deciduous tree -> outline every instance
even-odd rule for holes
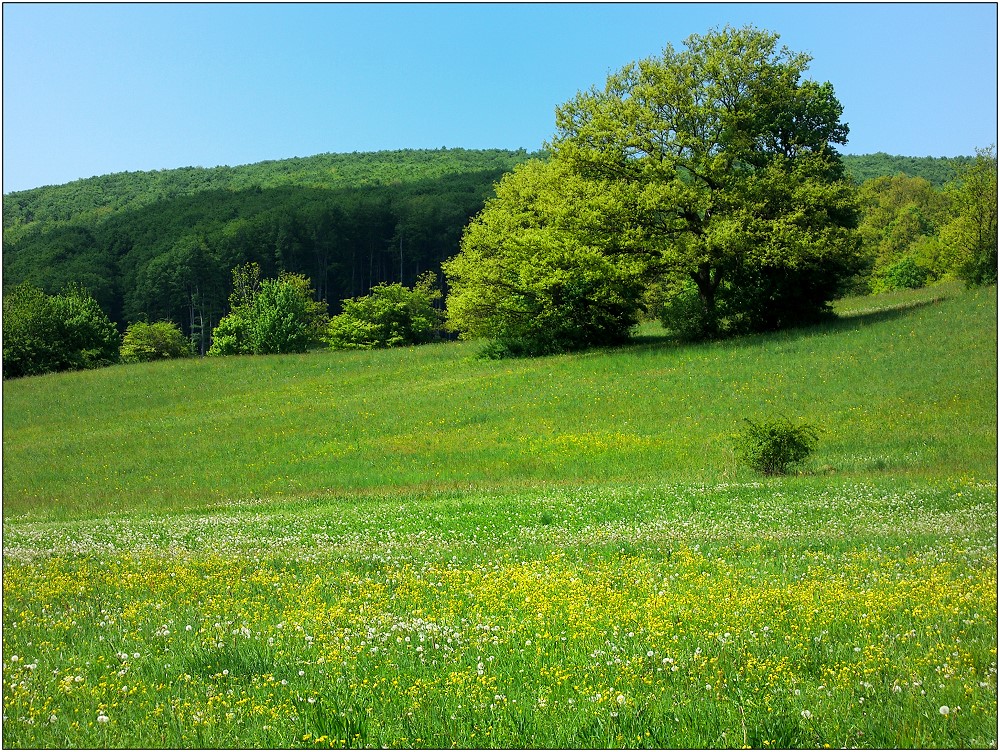
[[[301,274],[281,273],[277,279],[260,280],[260,267],[256,262],[236,267],[233,271],[233,292],[230,298],[231,312],[221,320],[213,332],[213,342],[208,355],[296,353],[306,352],[312,345],[319,344],[327,322],[326,303],[314,301],[311,282]]]
[[[634,199],[627,185],[579,177],[560,161],[534,161],[519,166],[496,186],[496,195],[464,232],[460,254],[443,265],[451,289],[447,301],[449,326],[467,337],[484,337],[494,340],[489,352],[498,355],[538,355],[623,341],[637,320],[646,258],[632,246]]]
[[[952,196],[957,216],[941,230],[942,242],[954,253],[958,275],[970,284],[993,284],[997,282],[998,270],[998,167],[996,146],[978,150],[974,164],[962,168]]]
[[[804,79],[810,57],[777,45],[778,35],[750,27],[726,29],[688,38],[682,51],[668,45],[661,56],[637,62],[610,76],[604,88],[581,93],[557,110],[557,133],[552,146],[556,158],[581,176],[630,186],[637,199],[632,248],[657,260],[669,280],[691,279],[699,293],[703,334],[711,337],[726,328],[759,330],[808,321],[822,314],[857,260],[856,206],[835,145],[846,143],[848,128],[841,120],[842,108],[830,84]]]
[[[3,299],[3,378],[37,375],[50,372],[94,368],[111,364],[118,359],[119,336],[116,328],[94,298],[79,285],[69,285],[60,294],[48,295],[29,283],[22,283],[8,292]]]

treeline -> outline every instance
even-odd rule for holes
[[[854,281],[854,292],[877,292],[905,288],[917,288],[938,280],[957,277],[975,284],[995,283],[997,277],[997,155],[995,147],[977,150],[977,156],[952,162],[952,179],[937,186],[927,178],[899,172],[890,176],[882,175],[864,181],[857,189],[862,266]]]
[[[213,190],[240,191],[288,186],[330,189],[393,185],[464,173],[509,171],[512,165],[531,156],[523,151],[457,149],[403,150],[342,154],[327,153],[308,157],[266,161],[234,167],[224,166],[211,168],[187,167],[154,171],[117,173],[77,180],[69,183],[9,193],[3,196],[3,224],[5,238],[17,239],[28,227],[63,222],[88,224],[118,212],[166,200]]]
[[[902,174],[912,178],[922,178],[936,188],[940,188],[956,179],[961,168],[969,166],[975,159],[971,156],[943,157],[918,157],[896,156],[879,152],[874,154],[864,155],[842,155],[843,162],[848,174],[857,185],[881,177],[887,177]]]
[[[70,282],[84,285],[119,326],[132,321],[165,319],[178,322],[204,353],[211,331],[226,312],[233,267],[256,262],[266,278],[288,271],[309,277],[319,299],[329,301],[335,313],[341,299],[358,297],[380,283],[413,284],[424,271],[436,271],[443,260],[455,254],[463,229],[492,193],[495,181],[532,155],[522,151],[452,149],[335,155],[267,162],[236,168],[192,168],[150,173],[124,173],[4,196],[4,288],[28,281],[53,294]]]
[[[3,283],[6,291],[27,280],[51,295],[77,284],[88,290],[121,331],[131,322],[176,321],[202,354],[211,346],[211,332],[228,312],[232,269],[256,262],[266,279],[284,272],[307,276],[318,300],[326,300],[335,315],[344,299],[360,297],[379,284],[414,285],[424,272],[439,272],[443,261],[457,254],[464,229],[494,193],[494,184],[517,165],[541,155],[523,151],[444,149],[320,155],[236,167],[196,168],[115,174],[4,195]],[[966,172],[976,158],[913,158],[880,154],[842,157],[858,189],[864,265],[853,289],[859,292],[922,284],[950,274],[955,264],[940,236],[955,216],[958,176]]]

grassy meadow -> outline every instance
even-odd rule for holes
[[[839,320],[824,326],[695,346],[672,345],[651,325],[628,347],[532,360],[479,361],[476,343],[447,343],[404,350],[173,361],[5,382],[3,392],[3,737],[4,747],[558,747],[995,747],[997,743],[997,291],[946,286],[839,302]],[[821,427],[820,446],[799,475],[761,479],[738,465],[731,446],[742,420],[782,414]]]

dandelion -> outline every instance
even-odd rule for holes
[[[98,723],[106,723],[110,721],[109,717],[102,712],[97,716],[97,719],[96,719]]]
[[[811,719],[812,715],[810,711],[807,709],[805,709],[801,711],[801,717],[806,720],[807,720]]]
[[[626,700],[625,696],[623,694],[619,694],[616,699],[619,704],[624,704]]]
[[[951,711],[948,705],[942,705],[939,709],[939,713],[943,716],[948,716]]]

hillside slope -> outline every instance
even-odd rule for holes
[[[843,157],[848,173],[857,184],[879,177],[886,176],[890,177],[902,173],[910,177],[917,177],[925,179],[938,189],[956,177],[956,165],[970,165],[975,159],[970,156],[960,156],[952,158],[940,157],[912,157],[880,153],[861,155],[844,155]]]
[[[997,313],[995,287],[970,291],[945,286],[882,298],[841,301],[842,319],[830,325],[705,345],[678,347],[667,344],[652,326],[632,346],[559,357],[495,362],[473,360],[477,343],[448,343],[403,350],[190,360],[126,366],[11,381],[4,386],[4,515],[74,516],[119,509],[159,510],[198,507],[230,499],[480,487],[620,481],[716,482],[746,476],[732,458],[731,437],[743,419],[781,414],[819,424],[824,433],[810,472],[844,477],[880,476],[996,480]]]
[[[153,171],[123,172],[82,179],[61,185],[47,186],[5,194],[3,198],[4,231],[22,232],[35,223],[73,222],[86,223],[114,213],[184,196],[218,190],[237,191],[294,186],[328,190],[397,184],[438,178],[448,175],[484,171],[509,170],[511,164],[531,156],[524,151],[494,150],[468,150],[467,149],[401,150],[344,154],[330,153],[236,166],[186,167]]]

